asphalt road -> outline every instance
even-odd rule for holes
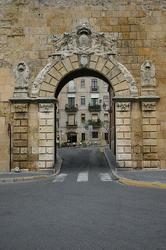
[[[61,152],[64,158],[64,162],[60,177],[52,178],[47,180],[24,183],[4,184],[0,184],[0,250],[39,250],[103,250],[107,249],[112,250],[162,250],[166,250],[166,194],[165,190],[139,188],[124,186],[112,181],[110,172],[103,155],[96,149],[66,149]]]

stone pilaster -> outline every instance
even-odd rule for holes
[[[28,142],[29,160],[29,169],[36,169],[38,168],[39,152],[39,128],[38,111],[38,103],[30,103],[29,106],[29,112],[28,116],[29,121],[28,132]]]
[[[12,153],[12,168],[19,167],[17,168],[23,169],[28,168],[28,108],[29,110],[28,104],[24,104],[18,103],[13,105],[14,119],[13,118],[12,129],[13,135],[12,144],[13,148]]]
[[[140,104],[136,98],[132,103],[131,116],[131,131],[132,129],[131,135],[132,153],[132,168],[142,168],[142,119],[140,107]]]
[[[147,100],[142,102],[142,122],[143,142],[143,167],[145,168],[147,167],[151,168],[160,167],[160,162],[158,156],[158,152],[157,139],[158,135],[157,128],[156,106],[156,101],[151,101]]]
[[[132,167],[131,160],[132,160],[131,153],[131,104],[129,101],[126,101],[122,102],[117,102],[115,108],[116,118],[115,122],[116,128],[116,159],[121,167]]]
[[[54,104],[50,103],[39,103],[39,158],[38,167],[41,168],[51,168],[53,167],[54,159]]]

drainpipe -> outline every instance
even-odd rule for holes
[[[11,173],[11,164],[12,166],[11,161],[11,152],[12,148],[11,141],[11,125],[12,124],[8,123],[8,129],[9,143],[9,170]]]

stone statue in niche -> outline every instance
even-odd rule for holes
[[[16,88],[19,89],[27,89],[28,87],[28,82],[30,74],[29,73],[29,69],[27,65],[26,66],[25,62],[20,62],[17,66],[15,70],[16,82]]]
[[[144,86],[151,87],[149,86],[154,86],[156,85],[155,72],[155,67],[153,63],[151,61],[147,60],[141,65],[141,85]]]
[[[16,80],[16,84],[14,93],[14,97],[27,97],[28,93],[27,94],[28,88],[28,84],[30,76],[29,69],[29,68],[25,62],[19,62],[14,71]]]

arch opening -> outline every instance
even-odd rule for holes
[[[108,84],[108,85],[112,90],[113,91],[112,85],[111,84],[107,78],[102,73],[92,69],[86,68],[79,68],[81,69],[77,69],[73,71],[72,71],[63,77],[58,83],[58,85],[55,91],[55,98],[57,98],[60,92],[65,85],[72,80],[79,77],[94,77],[100,79]]]
[[[114,113],[114,103],[112,98],[114,94],[108,79],[98,72],[93,70],[81,69],[73,72],[69,74],[59,82],[59,85],[56,90],[55,95],[57,99],[57,103],[55,111],[55,148],[60,147],[80,146],[84,146],[97,145],[103,147],[109,145],[112,150],[112,153],[115,154],[115,131],[114,126],[115,120]],[[82,90],[81,83],[83,79],[85,84]],[[75,86],[72,85],[74,80]],[[71,89],[69,87],[72,82]],[[57,148],[55,152],[56,155]]]

